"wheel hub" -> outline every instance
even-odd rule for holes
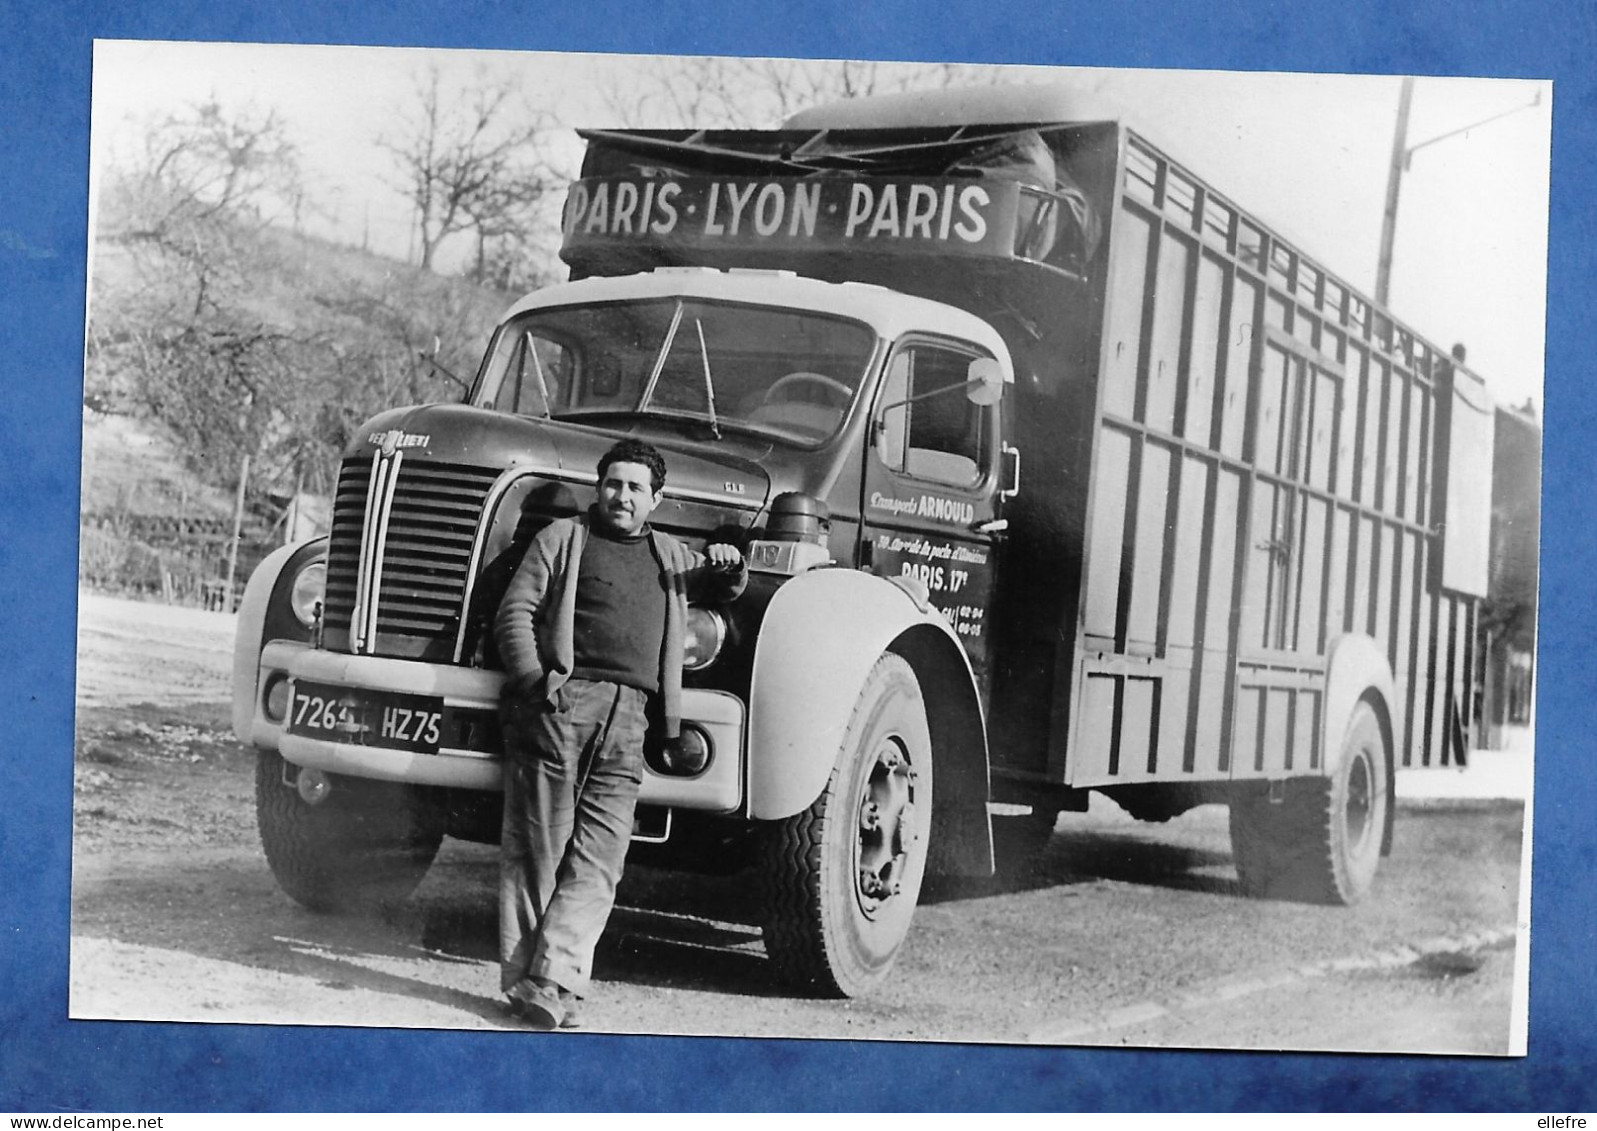
[[[1345,815],[1347,839],[1350,846],[1357,847],[1370,835],[1374,803],[1374,786],[1369,754],[1361,749],[1356,752],[1349,769]]]
[[[914,782],[915,772],[897,738],[887,738],[879,747],[872,762],[858,808],[856,852],[856,896],[863,912],[870,917],[901,890],[905,868],[915,842]]]

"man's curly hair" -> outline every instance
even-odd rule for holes
[[[598,480],[602,483],[611,464],[618,462],[636,463],[648,468],[651,478],[651,489],[656,495],[662,490],[666,479],[666,465],[660,453],[652,444],[630,437],[618,441],[600,457],[597,466]]]

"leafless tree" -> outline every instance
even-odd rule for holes
[[[217,292],[237,280],[239,241],[269,223],[279,210],[288,211],[303,194],[297,150],[277,113],[248,108],[229,113],[213,98],[160,118],[147,127],[143,151],[129,167],[114,170],[101,212],[100,237],[127,247],[144,269],[175,285],[161,288],[162,295],[187,304],[195,318],[224,301]]]
[[[664,61],[602,91],[602,99],[616,126],[671,128],[739,128],[772,126],[801,109],[827,102],[882,93],[990,84],[998,73],[992,68],[947,63],[913,64],[848,60],[748,59],[719,57],[699,57]]]
[[[421,265],[431,270],[439,244],[450,235],[473,229],[477,234],[479,269],[489,241],[515,229],[550,188],[552,178],[538,151],[542,117],[526,107],[514,82],[485,83],[463,90],[447,90],[435,67],[417,81],[415,105],[404,115],[399,133],[378,142],[392,157],[401,173],[398,187],[415,208]]]

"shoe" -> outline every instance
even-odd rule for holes
[[[558,991],[558,999],[565,1013],[557,1026],[561,1029],[574,1029],[580,1027],[579,1009],[580,997],[561,987]]]
[[[562,1004],[558,989],[551,985],[540,985],[528,979],[524,979],[507,990],[507,1008],[511,1016],[526,1023],[530,1027],[538,1031],[551,1031],[561,1027],[567,1016],[566,1007]]]

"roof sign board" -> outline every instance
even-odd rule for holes
[[[624,175],[585,178],[572,185],[564,211],[562,256],[625,246],[666,247],[683,250],[749,250],[840,251],[1004,257],[1014,256],[1021,205],[1021,187],[1013,182],[966,178],[710,177]]]

